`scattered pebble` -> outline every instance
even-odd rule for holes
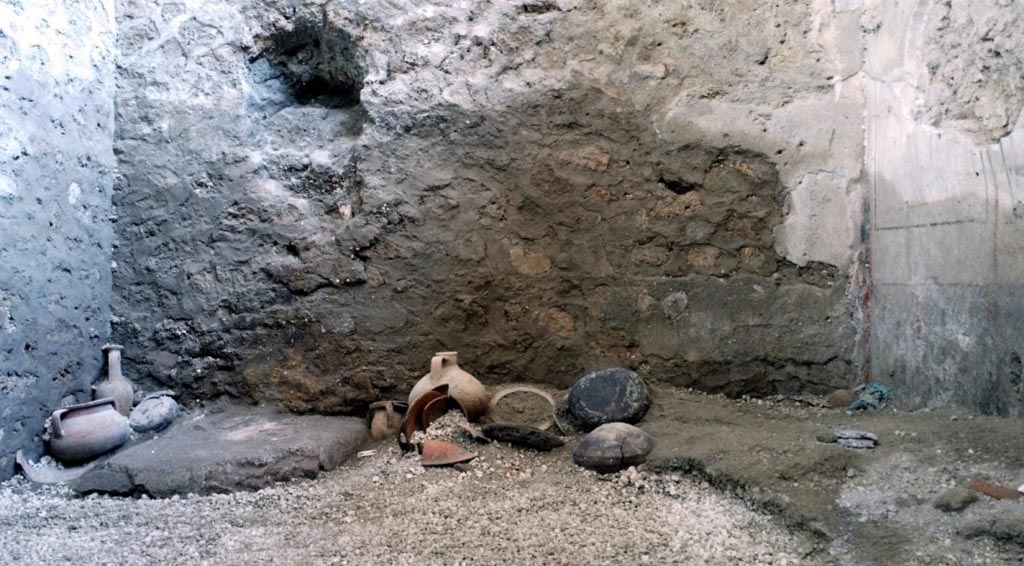
[[[935,500],[934,504],[935,508],[948,513],[953,512],[961,512],[971,505],[979,500],[979,496],[976,492],[971,490],[964,486],[958,486],[946,491]]]
[[[394,444],[381,443],[374,455],[353,461],[312,481],[299,480],[252,492],[153,500],[102,496],[76,497],[63,487],[34,487],[18,477],[0,486],[0,528],[4,541],[0,564],[303,564],[455,564],[467,560],[481,564],[579,563],[584,564],[674,563],[679,564],[812,564],[800,552],[812,543],[737,499],[679,475],[657,475],[632,466],[611,483],[572,464],[565,448],[546,453],[510,448],[503,444],[473,445],[481,456],[465,468],[422,468],[415,454],[402,454]]]

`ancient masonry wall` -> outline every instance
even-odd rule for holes
[[[111,292],[111,199],[113,178],[114,2],[99,0],[33,0],[0,3],[0,480],[14,472],[14,452],[21,447],[33,458],[41,454],[43,425],[52,410],[64,402],[87,399],[89,386],[101,371],[100,347],[109,335]]]
[[[380,396],[399,396],[423,373],[433,351],[458,349],[463,365],[487,382],[532,381],[567,386],[587,369],[618,364],[636,368],[651,380],[734,394],[821,391],[863,380],[862,316],[863,100],[860,9],[835,8],[831,2],[773,3],[751,0],[642,4],[630,1],[362,2],[120,0],[119,8],[117,236],[113,334],[127,345],[126,369],[134,379],[171,386],[194,398],[225,394],[279,403],[298,411],[349,412]]]

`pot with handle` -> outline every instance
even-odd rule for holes
[[[50,454],[62,463],[77,464],[89,461],[124,444],[129,438],[129,420],[119,413],[114,398],[108,398],[71,406],[54,411],[50,419],[51,435],[48,445]]]

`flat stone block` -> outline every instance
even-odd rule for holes
[[[80,493],[97,492],[125,495],[146,494],[156,497],[165,497],[185,493],[207,494],[260,489],[274,483],[300,477],[313,478],[323,471],[335,468],[357,452],[369,439],[365,420],[349,417],[303,416],[277,412],[271,409],[235,406],[220,406],[180,417],[166,433],[118,452],[70,485]]]

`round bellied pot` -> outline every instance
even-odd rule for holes
[[[113,344],[108,344],[102,347],[107,356],[108,371],[106,379],[93,386],[93,398],[96,400],[110,398],[114,399],[118,413],[126,417],[130,415],[133,406],[134,390],[133,386],[123,375],[121,369],[121,352],[124,346]]]
[[[407,410],[408,406],[405,402],[398,401],[386,400],[369,404],[369,408],[372,412],[370,428],[372,439],[378,441],[396,436],[401,428],[403,418],[399,413],[403,413]]]
[[[70,406],[53,412],[50,420],[51,437],[48,443],[49,452],[55,459],[67,464],[76,464],[83,463],[123,445],[129,438],[129,421],[117,411],[114,399],[106,398],[82,404]]]
[[[458,366],[458,352],[439,352],[431,360],[430,373],[424,376],[415,386],[409,396],[409,403],[410,407],[419,396],[441,385],[448,385],[448,395],[458,403],[469,420],[475,420],[486,412],[489,399],[489,395],[483,385],[473,376]]]

